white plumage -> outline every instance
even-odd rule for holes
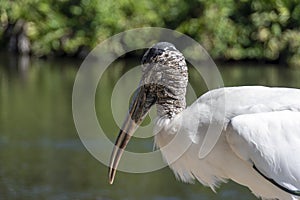
[[[160,149],[165,160],[178,178],[185,182],[192,182],[196,180],[213,189],[220,183],[230,179],[249,188],[257,196],[266,199],[276,199],[287,200],[300,199],[300,89],[280,88],[273,88],[257,86],[232,87],[216,89],[205,93],[190,106],[185,109],[185,97],[187,82],[187,67],[183,55],[170,43],[163,42],[155,45],[146,52],[143,58],[143,75],[138,89],[135,94],[127,117],[117,139],[115,148],[112,153],[109,175],[110,184],[114,180],[116,169],[124,149],[137,127],[142,121],[152,105],[157,104],[158,117],[154,129],[155,143]]]
[[[191,182],[196,179],[205,185],[209,186],[213,189],[220,182],[230,179],[248,187],[255,195],[271,199],[300,199],[284,191],[269,181],[257,172],[253,167],[253,165],[268,178],[272,179],[283,187],[293,191],[300,191],[300,90],[296,89],[280,88],[272,88],[257,86],[248,87],[239,87],[223,88],[211,91],[201,96],[198,100],[185,110],[177,115],[173,120],[162,118],[157,120],[156,129],[162,130],[156,136],[155,140],[157,145],[161,148],[172,140],[174,131],[169,129],[176,127],[180,127],[180,133],[181,137],[176,145],[172,145],[173,149],[162,151],[163,156],[177,176],[177,177],[186,182]],[[223,101],[221,97],[224,92],[225,96],[225,115],[226,119],[222,133],[217,143],[209,154],[204,159],[199,159],[198,155],[200,148],[199,142],[204,138],[207,128],[211,122],[217,122],[223,119],[209,119],[210,113],[223,109],[216,107],[211,107],[211,101]],[[178,159],[174,163],[169,163],[174,157],[174,153],[180,148],[181,143],[185,145],[184,140],[188,140],[192,141],[188,150]],[[214,102],[214,104],[222,106],[223,102]],[[217,117],[223,115],[214,114]]]

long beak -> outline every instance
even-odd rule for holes
[[[117,138],[114,148],[111,155],[109,171],[109,184],[113,184],[114,179],[119,162],[124,151],[131,137],[140,124],[141,123],[151,107],[156,101],[156,97],[148,90],[152,87],[142,86],[137,90],[133,99],[130,107],[129,112],[125,120]]]

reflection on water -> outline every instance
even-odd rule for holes
[[[220,187],[217,194],[199,184],[189,185],[176,181],[171,171],[167,168],[154,172],[143,174],[130,174],[119,172],[115,185],[109,185],[107,179],[107,168],[92,157],[83,146],[78,137],[73,122],[71,108],[71,99],[73,83],[80,62],[69,59],[49,60],[39,60],[0,54],[0,65],[0,199],[53,199],[57,200],[72,199],[156,199],[242,199],[255,199],[247,189],[231,182]],[[299,71],[293,70],[280,69],[270,66],[227,66],[220,69],[224,80],[225,85],[231,86],[238,85],[263,85],[300,87]],[[131,67],[139,63],[119,61],[108,69],[101,80],[101,85],[96,96],[97,102],[97,113],[105,113],[105,117],[99,117],[100,124],[104,127],[106,133],[111,133],[108,137],[114,140],[118,129],[111,113],[110,100],[112,89],[120,76]],[[190,81],[198,96],[205,91],[205,86],[200,76],[190,69]],[[139,148],[148,150],[152,148],[152,139],[141,140],[130,147],[132,149]]]

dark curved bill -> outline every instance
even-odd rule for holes
[[[113,150],[111,156],[109,170],[109,183],[111,184],[113,183],[117,168],[122,155],[131,137],[148,112],[151,106],[155,103],[156,99],[148,90],[152,88],[146,85],[139,88],[136,92],[131,104],[129,112],[120,131],[118,136]]]
[[[128,132],[131,132],[131,134],[135,131],[134,130],[137,126],[138,125],[133,125],[133,121],[128,116],[124,124],[127,128],[125,129],[128,131],[126,132],[125,133],[124,129],[120,130],[119,134],[115,143],[114,149],[113,150],[111,156],[109,171],[109,183],[112,184],[113,184],[114,179],[116,172],[116,170],[120,160],[125,148],[127,145],[131,137],[131,135],[127,133]]]

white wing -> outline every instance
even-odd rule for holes
[[[199,150],[199,158],[204,158],[214,147],[223,129],[223,125],[229,123],[231,119],[237,116],[254,113],[271,112],[288,110],[300,112],[300,89],[282,88],[273,88],[258,86],[244,86],[240,87],[229,87],[217,89],[208,92],[201,96],[200,98],[184,111],[183,118],[186,120],[189,131],[188,132],[191,139],[194,143],[199,143],[199,141],[203,141],[200,149]],[[207,131],[208,127],[213,129],[211,131]],[[211,124],[215,124],[212,126],[208,126]],[[198,130],[200,126],[202,129]]]
[[[300,196],[300,112],[287,111],[281,111],[247,114],[241,115],[234,117],[228,127],[227,135],[227,139],[233,151],[242,159],[253,165],[259,173],[275,185],[286,191],[295,192],[293,193]]]

